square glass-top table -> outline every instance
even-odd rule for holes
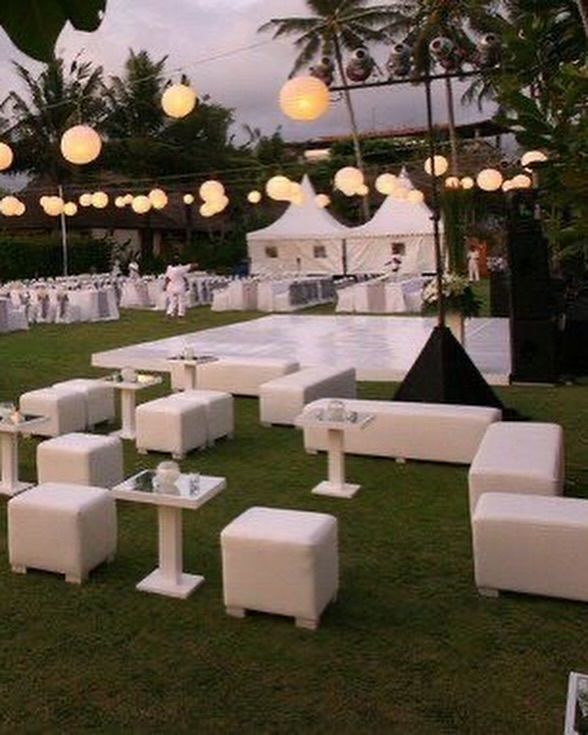
[[[39,424],[48,421],[48,417],[21,414],[15,410],[11,415],[3,416],[0,420],[0,437],[1,471],[0,494],[11,496],[15,495],[31,487],[32,483],[21,482],[18,478],[18,434],[26,433]]]
[[[123,439],[130,439],[132,440],[136,438],[136,419],[135,415],[136,405],[136,395],[137,391],[158,385],[162,382],[161,376],[138,373],[135,381],[121,379],[120,373],[114,373],[116,374],[97,379],[101,381],[106,382],[114,388],[120,391],[121,401],[121,429],[112,433]]]

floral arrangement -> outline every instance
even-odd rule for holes
[[[459,311],[465,318],[479,315],[481,302],[475,295],[467,279],[455,273],[444,273],[442,279],[442,286],[445,309],[449,311]],[[433,278],[425,283],[422,293],[423,303],[423,314],[437,313],[438,303],[437,278]]]

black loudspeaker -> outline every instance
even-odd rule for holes
[[[511,381],[519,382],[554,383],[558,374],[556,342],[557,335],[555,323],[552,319],[536,320],[529,320],[511,319],[511,348],[512,364]]]

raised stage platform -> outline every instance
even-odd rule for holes
[[[434,318],[373,316],[327,316],[275,315],[244,322],[94,354],[91,361],[94,366],[112,369],[126,367],[163,372],[170,372],[166,358],[178,354],[187,346],[193,347],[195,353],[227,357],[272,357],[296,360],[303,366],[327,364],[356,367],[358,379],[366,381],[401,381],[411,367],[427,339],[435,323]],[[475,318],[466,321],[466,350],[489,384],[507,385],[511,369],[508,319],[488,318]]]

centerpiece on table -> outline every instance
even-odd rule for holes
[[[466,278],[455,273],[444,273],[442,279],[443,300],[445,309],[445,322],[459,342],[464,345],[465,335],[465,319],[471,317],[479,315],[481,302],[475,295],[470,284]],[[422,313],[428,315],[438,313],[438,299],[437,278],[433,278],[424,284],[422,295],[423,300]]]

